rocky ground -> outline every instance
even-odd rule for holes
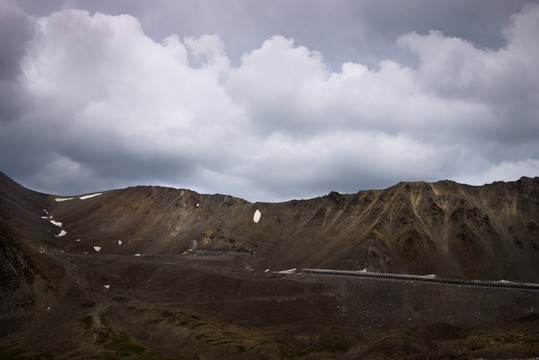
[[[361,192],[351,195],[333,193],[321,198],[274,204],[249,202],[224,195],[202,195],[190,191],[153,187],[140,187],[105,192],[92,197],[55,201],[60,197],[32,192],[2,176],[0,183],[0,359],[118,359],[381,359],[392,358],[425,359],[532,358],[539,356],[539,293],[535,291],[463,287],[424,283],[318,276],[299,273],[281,274],[280,270],[309,267],[436,275],[442,278],[505,280],[538,283],[539,179],[523,179],[514,183],[497,183],[481,187],[471,187],[450,182],[399,184],[387,190]],[[199,249],[252,249],[252,254],[201,255],[191,251],[195,242]],[[252,220],[256,209],[263,213],[258,224]]]

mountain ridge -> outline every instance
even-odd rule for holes
[[[351,194],[330,193],[316,198],[275,203],[251,202],[223,194],[207,195],[184,189],[142,186],[67,197],[34,192],[0,174],[0,358],[21,359],[33,358],[220,359],[367,359],[392,357],[463,358],[529,358],[537,354],[537,291],[434,285],[426,283],[327,277],[278,271],[286,269],[318,268],[425,275],[434,274],[440,279],[449,278],[539,283],[539,177],[475,187],[450,181],[401,183],[384,190],[366,190]],[[253,216],[258,209],[262,215],[256,223]],[[236,253],[224,250],[247,250]]]
[[[97,245],[102,254],[180,254],[190,249],[195,239],[201,249],[250,249],[260,254],[259,268],[319,267],[404,273],[425,274],[471,279],[500,279],[530,281],[539,278],[539,239],[539,178],[523,177],[516,182],[497,182],[481,186],[471,186],[446,180],[437,182],[401,182],[384,190],[361,190],[354,194],[341,194],[334,192],[316,198],[273,203],[248,201],[228,195],[216,194],[201,194],[187,189],[153,186],[140,186],[104,191],[98,196],[82,200],[76,195],[73,199],[58,202],[59,196],[36,193],[21,187],[3,196],[7,199],[19,190],[24,195],[21,207],[36,212],[49,211],[56,221],[62,222],[67,235],[57,238],[59,229],[48,226],[50,239],[67,251],[90,254]],[[260,223],[254,223],[251,216],[258,209],[263,214]],[[28,204],[28,198],[40,199],[40,206]],[[42,200],[47,195],[48,205]]]

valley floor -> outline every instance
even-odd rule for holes
[[[207,255],[169,256],[89,256],[57,253],[53,255],[64,267],[65,273],[59,286],[31,306],[16,306],[1,315],[0,359],[249,359],[370,359],[403,358],[411,359],[532,358],[539,356],[539,292],[535,290],[511,288],[452,286],[426,281],[396,281],[345,276],[325,276],[293,271],[286,274],[255,268],[252,256]]]

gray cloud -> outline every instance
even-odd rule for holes
[[[8,2],[0,3],[8,8],[9,26],[19,29],[32,26],[30,33],[22,30],[4,40],[9,46],[6,79],[0,91],[11,94],[16,110],[1,106],[0,163],[2,170],[31,188],[54,193],[73,194],[139,184],[157,184],[189,188],[203,192],[231,194],[253,200],[278,200],[316,196],[334,190],[345,192],[385,187],[400,181],[453,179],[474,184],[539,174],[538,132],[539,58],[535,44],[539,26],[539,5],[520,6],[512,17],[513,6],[501,2],[482,12],[463,2],[441,2],[439,7],[413,0],[407,8],[399,2],[390,2],[400,17],[384,11],[378,2],[340,3],[329,8],[326,2],[289,2],[261,3],[260,9],[248,2],[156,2],[150,10],[141,2],[92,2],[87,10],[66,9],[83,7],[80,1],[42,3],[18,1],[33,18]],[[495,37],[478,28],[485,25],[490,32],[496,24]],[[472,23],[482,18],[481,26]]]
[[[328,2],[324,0],[278,0],[254,3],[249,0],[185,0],[181,1],[167,0],[155,0],[150,7],[145,0],[120,0],[112,2],[107,0],[52,0],[45,2],[30,0],[17,0],[18,4],[30,14],[40,16],[47,16],[53,11],[69,8],[87,9],[91,14],[97,11],[114,15],[131,14],[142,22],[146,34],[158,42],[172,33],[197,37],[207,34],[218,34],[225,44],[232,62],[236,65],[241,55],[259,46],[265,40],[274,35],[294,38],[297,43],[322,52],[327,62],[337,68],[344,62],[350,61],[375,66],[380,60],[391,58],[401,62],[408,59],[406,53],[400,52],[394,41],[401,35],[413,31],[424,33],[431,29],[441,30],[445,35],[468,39],[480,48],[498,49],[506,43],[500,30],[509,24],[509,15],[520,11],[523,5],[530,2],[526,0],[478,0],[471,4],[466,0],[436,1],[425,0],[393,1],[366,0],[354,2],[339,0]]]
[[[32,36],[32,32],[31,21],[23,11],[6,0],[0,0],[0,42],[2,50],[0,53],[0,122],[10,120],[16,117],[26,106],[24,98],[17,79],[20,74],[21,61],[25,55],[26,47],[26,42],[30,40]]]
[[[30,40],[32,33],[30,20],[22,10],[5,0],[0,0],[0,42],[2,45],[2,51],[0,54],[0,80],[13,80],[15,76],[19,74],[21,57],[24,57],[26,41]]]

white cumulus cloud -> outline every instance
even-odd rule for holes
[[[192,188],[197,191],[226,193],[254,200],[276,200],[319,195],[333,190],[351,192],[366,188],[381,188],[402,180],[466,179],[475,183],[537,175],[539,154],[539,51],[536,45],[539,28],[539,6],[525,6],[503,31],[507,43],[498,49],[484,49],[465,39],[447,36],[435,29],[424,33],[410,32],[400,36],[394,45],[418,60],[415,66],[387,58],[374,67],[349,60],[334,70],[321,53],[280,34],[266,39],[259,47],[246,52],[234,66],[219,35],[186,36],[172,34],[157,42],[146,35],[138,19],[129,15],[111,15],[80,10],[64,10],[37,18],[26,17],[20,10],[11,8],[9,17],[22,29],[33,23],[29,35],[21,30],[24,47],[11,46],[17,75],[9,78],[9,88],[17,88],[17,104],[24,104],[23,110],[6,112],[0,123],[0,160],[9,176],[11,170],[32,187],[58,193],[85,193],[114,187],[150,183]],[[6,154],[17,152],[16,162]]]

